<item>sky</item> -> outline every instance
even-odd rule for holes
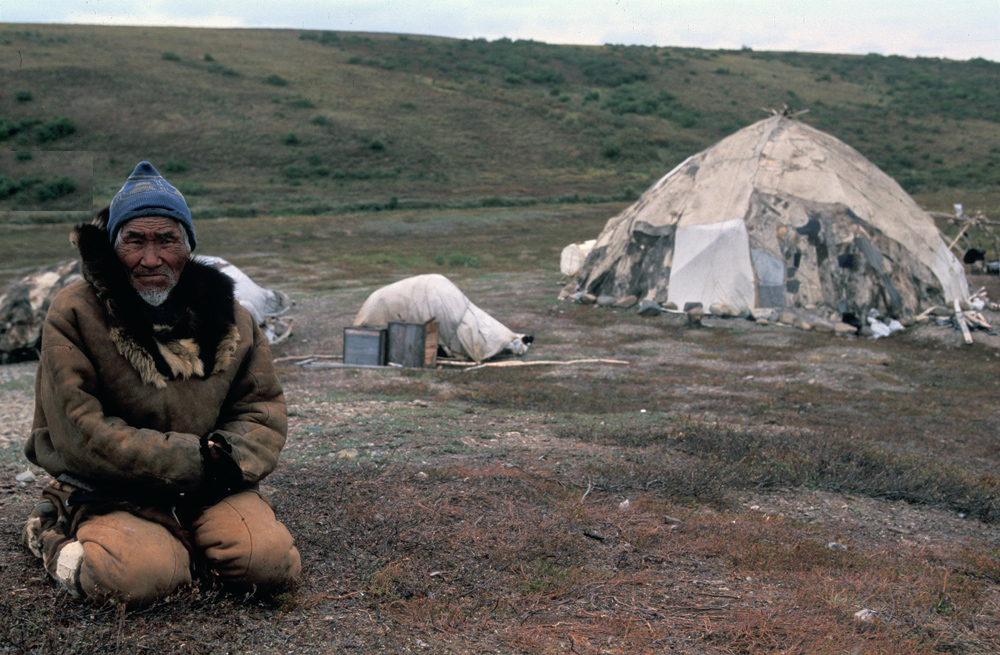
[[[963,60],[979,57],[1000,62],[1000,0],[503,0],[242,0],[0,0],[0,23],[77,23],[115,25],[269,28],[397,33],[494,40],[505,37],[557,44],[597,45],[612,44],[767,50],[936,57]]]

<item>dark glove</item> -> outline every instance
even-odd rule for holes
[[[201,437],[200,446],[204,469],[204,479],[203,484],[207,492],[213,495],[223,496],[232,493],[242,485],[243,476],[240,466],[232,456],[232,447],[220,434],[212,434]]]

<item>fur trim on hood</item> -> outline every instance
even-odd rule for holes
[[[170,325],[155,324],[147,305],[131,285],[125,268],[115,253],[105,228],[107,212],[101,212],[92,223],[76,226],[70,240],[80,253],[82,275],[92,287],[107,311],[110,336],[120,353],[131,363],[145,383],[164,388],[169,379],[207,376],[224,370],[232,364],[239,336],[235,321],[234,283],[231,278],[216,269],[191,260],[186,263],[171,297],[179,306],[176,320]]]

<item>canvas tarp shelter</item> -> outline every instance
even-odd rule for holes
[[[428,274],[404,279],[379,289],[372,293],[359,310],[354,321],[354,326],[385,326],[392,322],[422,324],[432,319],[438,323],[438,344],[452,356],[465,356],[479,363],[508,349],[515,354],[523,354],[526,349],[521,335],[514,332],[471,302],[459,288],[444,275]]]
[[[934,222],[894,180],[845,143],[799,121],[777,115],[744,128],[710,148],[688,158],[646,191],[635,203],[608,221],[576,279],[576,291],[601,296],[626,297],[682,307],[695,301],[707,308],[720,302],[735,310],[759,307],[798,307],[823,310],[831,316],[861,315],[873,308],[890,317],[912,316],[926,307],[969,296],[963,267],[944,242]]]
[[[267,319],[281,316],[287,313],[293,304],[289,296],[280,290],[266,288],[262,287],[240,269],[221,257],[205,255],[199,255],[194,258],[201,263],[215,267],[234,280],[234,294],[239,303],[247,309],[259,325],[264,325]]]

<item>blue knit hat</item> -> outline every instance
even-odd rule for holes
[[[195,233],[190,211],[181,193],[164,179],[148,161],[142,161],[136,167],[123,186],[111,201],[107,230],[113,245],[117,234],[124,223],[134,218],[150,216],[160,216],[172,218],[182,225],[188,233],[192,251],[196,245]]]

